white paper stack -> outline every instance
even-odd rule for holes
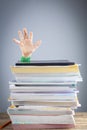
[[[11,66],[11,70],[14,75],[16,80],[11,82],[9,82],[10,95],[9,100],[11,102],[11,106],[7,110],[10,117],[11,118],[14,130],[18,129],[25,130],[23,129],[34,128],[71,128],[75,126],[74,113],[75,115],[74,109],[75,109],[80,106],[78,99],[77,94],[79,91],[77,89],[77,82],[82,81],[82,77],[81,77],[79,69],[79,65],[74,63],[75,62],[64,61],[58,62],[60,61],[52,61],[50,62],[43,62],[23,63],[19,63],[14,66]]]

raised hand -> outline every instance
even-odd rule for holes
[[[41,40],[38,40],[34,45],[33,42],[33,34],[31,31],[28,36],[28,32],[26,28],[24,28],[22,33],[22,31],[18,31],[19,39],[20,40],[14,39],[12,40],[19,45],[22,53],[22,56],[26,57],[30,57],[35,50],[40,46],[41,42]]]

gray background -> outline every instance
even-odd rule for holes
[[[32,60],[52,59],[56,60],[57,59],[70,59],[68,60],[74,61],[81,64],[80,70],[83,78],[83,82],[78,84],[79,94],[78,93],[80,103],[82,104],[82,108],[78,108],[78,111],[87,111],[87,58],[87,54],[86,56],[87,49],[86,36],[87,24],[86,9],[87,4],[86,0],[0,0],[0,112],[4,112],[6,111],[9,104],[7,100],[9,96],[9,87],[8,82],[15,78],[13,76],[11,73],[10,69],[10,65],[12,65],[21,57],[21,53],[19,47],[11,40],[15,37],[18,38],[18,33],[17,35],[18,30],[21,30],[22,28],[27,27],[28,31],[33,31],[34,37],[34,42],[39,39],[41,39],[42,40],[42,44],[38,50],[32,56]]]

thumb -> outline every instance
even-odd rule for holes
[[[13,40],[16,44],[20,44],[20,41],[14,38]]]

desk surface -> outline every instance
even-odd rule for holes
[[[72,129],[62,129],[65,130],[87,130],[87,113],[85,112],[81,112],[83,113],[76,113],[75,118],[76,123],[76,127]],[[8,115],[5,113],[0,113],[0,122],[3,120],[9,119]],[[9,125],[3,128],[2,130],[13,130],[12,127],[12,126],[10,123]],[[37,129],[40,130],[57,130],[57,129]],[[59,128],[58,130],[61,130]],[[34,130],[36,129],[31,129]]]

